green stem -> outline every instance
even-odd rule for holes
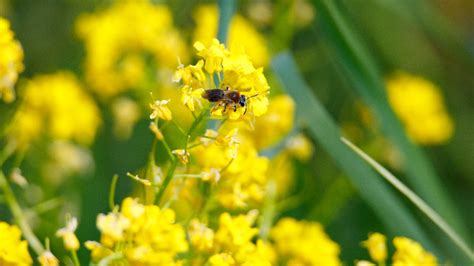
[[[219,11],[219,18],[218,23],[219,21],[217,37],[220,41],[220,42],[225,44],[227,41],[228,34],[229,30],[229,26],[234,13],[236,8],[236,4],[235,0],[220,0],[218,1]]]
[[[18,203],[14,194],[3,172],[0,169],[0,186],[4,193],[5,199],[8,206],[13,216],[20,228],[25,238],[29,243],[34,251],[38,256],[42,254],[45,250],[43,246],[33,232],[26,219],[19,204]]]
[[[176,169],[178,162],[178,161],[176,158],[172,160],[172,163],[164,180],[162,185],[159,190],[155,198],[155,204],[158,206],[163,196],[166,189],[173,177],[175,169]]]
[[[74,265],[75,266],[80,266],[80,264],[77,254],[77,252],[73,250],[72,249],[71,253]]]
[[[112,212],[114,210],[115,206],[115,195],[116,187],[118,180],[118,176],[119,175],[115,174],[112,179],[112,180],[109,192],[109,206]]]

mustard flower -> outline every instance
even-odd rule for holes
[[[241,120],[245,118],[248,120],[253,117],[257,117],[262,115],[267,111],[268,101],[267,95],[270,88],[264,75],[262,68],[255,68],[244,52],[236,53],[230,52],[217,40],[215,39],[207,46],[200,42],[196,42],[194,46],[197,51],[197,55],[202,58],[196,65],[184,66],[180,65],[176,71],[173,81],[180,81],[183,85],[181,102],[185,105],[192,111],[194,110],[194,101],[201,102],[201,98],[205,98],[214,103],[211,111],[211,115],[217,118],[228,118],[231,120]],[[219,97],[215,98],[207,94],[208,90],[215,88],[221,90]],[[201,93],[200,97],[197,95]]]
[[[404,237],[396,237],[392,240],[396,250],[392,258],[392,262],[394,266],[417,265],[435,266],[438,265],[436,257],[430,253],[424,250],[422,246],[418,243],[408,238]]]
[[[51,251],[44,251],[38,258],[38,262],[39,262],[41,266],[59,266],[59,261],[54,255]]]
[[[184,149],[175,149],[177,150],[173,150],[172,153],[175,154],[180,162],[185,165],[189,163],[189,161],[190,153]]]
[[[76,31],[78,35],[84,42],[86,52],[85,67],[86,79],[96,93],[106,99],[110,98],[133,89],[142,89],[147,82],[159,82],[160,80],[157,75],[151,75],[146,72],[148,68],[158,66],[162,69],[171,69],[176,66],[177,58],[187,60],[186,45],[173,23],[172,13],[167,6],[154,4],[148,0],[122,0],[116,2],[106,9],[90,14],[81,15],[76,22]]]
[[[121,253],[126,261],[131,265],[178,265],[177,254],[188,251],[188,245],[183,227],[175,222],[175,215],[173,210],[164,208],[163,210],[154,205],[145,205],[141,204],[136,200],[131,198],[127,198],[123,200],[120,211],[113,212],[106,215],[99,215],[98,222],[98,227],[101,232],[101,242],[87,242],[86,247],[91,250],[94,262],[98,262],[105,257],[114,253],[120,248]]]
[[[19,73],[23,71],[23,51],[21,46],[19,42],[14,38],[14,34],[10,29],[10,25],[8,21],[0,16],[0,99],[3,99],[7,103],[12,101],[15,99],[15,95],[14,86],[17,81]]]
[[[99,109],[93,99],[84,91],[76,77],[71,72],[59,72],[52,74],[38,75],[28,82],[24,89],[24,100],[9,130],[9,138],[17,143],[20,149],[27,149],[33,141],[43,136],[59,140],[71,140],[83,145],[87,145],[91,144],[95,137],[98,128],[101,122]]]
[[[265,42],[264,36],[247,20],[243,16],[236,14],[232,19],[230,24],[228,41],[229,45],[229,50],[232,52],[240,52],[244,51],[247,53],[254,64],[259,67],[266,67],[270,60],[270,54]],[[207,46],[213,42],[213,38],[217,35],[218,15],[218,10],[216,5],[202,5],[196,9],[193,16],[196,23],[196,26],[193,37],[195,42],[198,41]]]
[[[297,221],[292,218],[283,218],[271,229],[271,237],[275,243],[275,246],[278,254],[282,257],[288,259],[288,265],[341,265],[341,262],[338,257],[340,251],[339,246],[328,237],[320,224],[313,222]]]
[[[439,88],[432,82],[422,77],[403,72],[399,72],[387,80],[386,84],[389,102],[391,106],[404,125],[407,133],[412,140],[423,145],[432,145],[445,143],[452,137],[454,130],[453,122],[447,111]]]
[[[363,246],[367,248],[369,252],[371,258],[378,263],[384,263],[387,257],[387,253],[386,238],[385,236],[379,233],[372,233],[371,235],[370,233],[368,240],[362,242]]]
[[[63,240],[64,246],[66,250],[75,251],[79,249],[80,245],[79,240],[78,241],[76,234],[75,236],[75,231],[77,228],[77,223],[78,225],[77,218],[73,217],[67,221],[66,227],[60,229],[56,232],[56,236],[61,237]]]
[[[21,240],[21,232],[19,228],[15,225],[10,225],[5,222],[0,221],[0,265],[16,265],[21,266],[32,265],[32,259],[28,251],[28,244],[26,240]]]
[[[150,104],[150,107],[153,111],[151,115],[150,114],[150,119],[154,119],[159,118],[163,120],[168,121],[172,119],[172,115],[171,111],[167,106],[170,101],[171,100],[157,100]]]
[[[188,231],[191,244],[193,248],[199,252],[210,252],[214,245],[214,231],[206,226],[206,225],[200,222],[196,219],[193,219],[190,223]]]

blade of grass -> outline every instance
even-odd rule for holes
[[[292,57],[287,51],[276,56],[273,60],[271,64],[273,70],[285,89],[293,98],[297,104],[297,116],[308,128],[311,137],[318,141],[320,144],[346,174],[360,193],[361,197],[369,204],[381,220],[392,233],[407,235],[429,247],[433,250],[433,246],[420,226],[408,209],[389,189],[387,185],[377,178],[377,174],[360,159],[353,157],[352,152],[340,142],[340,130],[322,105],[305,82],[302,77]]]
[[[362,158],[369,164],[381,175],[391,184],[410,200],[417,208],[421,211],[447,235],[467,256],[474,264],[474,254],[469,247],[457,233],[446,222],[442,217],[425,202],[415,193],[411,190],[398,179],[390,172],[355,145],[348,140],[342,137],[341,140],[349,147],[358,155]]]
[[[341,66],[347,72],[347,76],[363,99],[373,110],[384,132],[400,150],[404,157],[407,182],[413,186],[414,190],[441,213],[453,227],[464,234],[467,232],[456,208],[442,188],[439,178],[421,150],[408,139],[401,124],[389,106],[386,98],[384,84],[376,64],[367,49],[360,40],[359,36],[355,34],[349,23],[344,17],[342,12],[337,6],[336,1],[328,0],[313,0],[326,33],[331,47],[335,53]]]
[[[219,0],[218,3],[219,11],[218,32],[217,37],[221,43],[227,43],[227,39],[228,35],[229,27],[231,20],[235,11],[236,5],[235,0]]]

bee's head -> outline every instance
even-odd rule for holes
[[[242,107],[246,106],[247,102],[247,99],[245,95],[240,95],[239,101],[239,105]]]

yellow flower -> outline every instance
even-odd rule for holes
[[[150,114],[150,119],[154,119],[158,117],[159,118],[168,121],[172,119],[172,115],[171,111],[167,106],[170,101],[171,100],[157,100],[150,104],[150,107],[153,111],[151,115]]]
[[[384,263],[387,257],[387,253],[386,238],[385,236],[379,233],[372,233],[371,235],[370,233],[368,240],[362,242],[363,246],[365,246],[368,250],[371,258],[378,263]]]
[[[422,246],[418,243],[408,238],[404,237],[396,237],[393,239],[393,243],[396,249],[395,253],[393,254],[392,261],[394,266],[420,265],[429,266],[434,266],[438,265],[437,260],[432,254],[424,250]]]
[[[192,88],[186,85],[181,89],[182,94],[181,99],[182,104],[183,104],[188,107],[190,111],[194,112],[195,111],[195,107],[194,103],[197,102],[200,107],[201,105],[200,99],[202,99],[202,94],[204,93],[204,89],[200,88],[201,89],[192,90]]]
[[[114,212],[107,215],[99,215],[98,223],[98,227],[101,232],[101,243],[93,242],[87,242],[87,248],[91,250],[94,261],[98,261],[108,254],[120,248],[128,264],[133,265],[180,265],[176,259],[177,255],[188,250],[188,246],[184,230],[182,226],[175,223],[175,215],[173,210],[169,209],[161,209],[154,205],[141,205],[138,201],[131,198],[127,198],[123,200],[120,212]]]
[[[206,226],[205,224],[201,223],[196,219],[193,219],[190,223],[188,231],[191,244],[196,251],[201,252],[210,252],[214,245],[214,231]]]
[[[271,231],[271,237],[275,243],[277,253],[281,256],[288,259],[288,265],[341,265],[339,258],[339,246],[328,237],[320,224],[312,222],[298,221],[292,218],[282,218]]]
[[[175,154],[180,162],[185,165],[188,164],[189,160],[190,153],[187,151],[183,149],[176,149],[178,150],[173,150],[172,153]]]
[[[60,229],[56,232],[56,236],[62,238],[63,240],[64,246],[66,250],[75,251],[79,250],[80,244],[75,234],[75,231],[77,227],[77,220],[74,216],[68,221],[67,222],[66,227]]]
[[[179,66],[174,76],[174,81],[181,81],[183,85],[181,102],[186,105],[189,109],[194,110],[194,100],[199,101],[203,96],[203,91],[211,89],[218,89],[225,90],[223,96],[216,100],[212,99],[214,103],[211,113],[214,117],[221,118],[228,118],[231,120],[246,120],[263,115],[267,110],[268,104],[268,100],[267,96],[270,88],[264,75],[262,68],[255,68],[250,60],[243,52],[237,53],[230,53],[217,39],[213,39],[209,46],[205,46],[201,41],[194,44],[198,54],[202,59],[194,66]],[[233,97],[228,94],[234,92]]]
[[[454,128],[453,122],[446,110],[440,90],[437,86],[425,78],[402,72],[401,71],[387,80],[386,84],[389,102],[395,112],[405,126],[406,131],[412,140],[418,143],[426,145],[440,144],[449,140],[453,134]]]
[[[257,67],[263,66],[264,67],[268,65],[270,57],[264,38],[243,16],[236,14],[232,19],[229,30],[229,41],[228,41],[231,52],[246,52]],[[196,23],[196,28],[194,32],[194,41],[200,41],[206,46],[211,44],[213,39],[217,34],[218,16],[217,5],[202,5],[194,12],[194,19]]]
[[[234,218],[228,213],[223,213],[219,218],[219,228],[215,234],[216,244],[221,247],[227,250],[232,251],[238,250],[240,248],[251,241],[252,238],[258,233],[258,229],[252,227],[256,219],[258,212],[255,210],[250,212],[246,215],[239,215]]]
[[[10,225],[4,222],[0,221],[0,265],[16,265],[21,266],[32,265],[32,259],[28,251],[28,245],[27,241],[21,239],[21,232],[19,228],[14,225]]]
[[[23,51],[21,46],[19,42],[14,39],[14,34],[10,29],[10,25],[8,21],[0,16],[0,99],[3,99],[6,103],[12,102],[15,98],[14,86],[17,81],[19,73],[23,71]]]
[[[149,126],[149,128],[158,140],[163,140],[164,138],[163,134],[156,124],[157,123],[151,122]]]
[[[59,265],[59,261],[50,251],[46,251],[38,257],[38,262],[39,262],[41,266],[57,266]]]
[[[312,142],[303,134],[301,133],[288,139],[286,143],[286,150],[289,154],[302,161],[308,161],[311,157],[313,154],[314,150]]]
[[[76,22],[76,32],[84,42],[86,50],[85,69],[86,79],[97,94],[107,99],[131,89],[141,89],[148,88],[147,83],[152,82],[160,82],[158,76],[147,73],[146,69],[158,67],[171,69],[176,66],[177,58],[187,60],[186,47],[179,33],[173,25],[173,20],[171,12],[166,5],[157,5],[147,0],[115,0],[113,5],[106,9],[92,14],[81,15]]]
[[[68,72],[59,72],[54,74],[40,75],[35,77],[29,81],[24,89],[24,100],[11,126],[9,134],[10,139],[16,141],[19,148],[24,149],[28,148],[31,143],[42,136],[47,136],[53,139],[66,140],[73,140],[83,145],[87,145],[91,144],[95,137],[97,129],[101,122],[99,110],[96,104],[90,96],[84,92],[79,82],[73,74]]]
[[[126,139],[130,137],[132,133],[133,128],[140,118],[140,109],[137,103],[131,99],[124,97],[116,99],[112,102],[112,112],[114,119],[114,124],[113,129],[114,135],[121,139]]]
[[[120,213],[110,213],[107,215],[99,214],[97,218],[97,228],[102,232],[101,239],[101,243],[108,247],[113,247],[115,243],[124,240],[125,230],[130,227],[130,220],[125,217]]]
[[[229,266],[236,265],[235,261],[231,255],[227,253],[221,253],[217,254],[215,254],[209,258],[209,263],[212,266]]]

